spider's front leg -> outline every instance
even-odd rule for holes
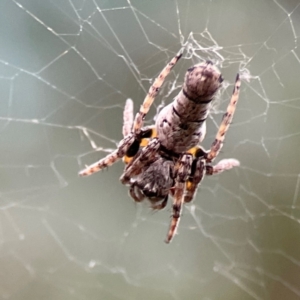
[[[227,108],[227,110],[223,117],[222,121],[220,125],[214,141],[209,152],[207,153],[206,158],[207,162],[212,162],[218,155],[223,145],[226,133],[232,121],[234,113],[235,113],[236,105],[239,98],[239,97],[241,82],[239,74],[237,74],[235,83],[231,98]]]
[[[131,177],[133,177],[140,173],[141,169],[155,157],[160,146],[160,142],[159,142],[158,138],[154,138],[152,139],[151,139],[147,146],[143,148],[140,152],[126,168],[124,172],[120,178],[120,181],[124,184],[126,184],[130,182]]]
[[[118,146],[118,148],[110,154],[105,157],[97,162],[89,166],[88,166],[83,170],[79,172],[80,177],[81,176],[88,176],[105,168],[110,166],[123,157],[129,153],[127,152],[137,152],[139,148],[139,141],[138,141],[133,133],[132,133],[128,135],[123,139],[122,139]]]
[[[165,242],[168,243],[172,240],[178,226],[182,209],[182,205],[184,200],[184,196],[185,184],[189,177],[191,171],[193,158],[192,154],[188,153],[184,153],[178,162],[177,172],[175,181],[175,185],[172,190],[173,200],[173,210],[171,222],[168,234]]]
[[[175,65],[181,57],[183,53],[184,48],[182,48],[171,60],[160,73],[151,86],[141,106],[139,111],[136,115],[134,122],[133,128],[134,132],[138,134],[143,126],[143,122],[145,117],[149,111],[149,110],[163,83],[165,79]]]
[[[104,158],[93,164],[87,167],[78,174],[81,176],[87,176],[92,174],[112,165],[114,163],[121,158],[127,155],[128,152],[132,157],[138,151],[139,147],[139,143],[137,143],[137,138],[131,133],[133,125],[133,103],[131,99],[127,99],[126,102],[123,113],[123,127],[122,132],[124,138],[120,142],[117,149],[110,154]],[[145,134],[143,131],[141,135]],[[128,160],[130,158],[126,157]]]
[[[140,134],[131,133],[122,139],[119,144],[117,149],[110,154],[105,157],[97,162],[87,167],[78,174],[81,176],[88,176],[105,168],[110,166],[118,160],[125,156],[128,161],[135,156],[138,152],[140,148],[141,143],[143,139],[147,139],[153,136],[154,132],[152,127],[145,127],[141,129]]]

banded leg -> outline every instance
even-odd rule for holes
[[[149,90],[146,97],[145,98],[143,104],[141,105],[140,110],[137,114],[134,121],[134,127],[133,125],[134,131],[137,135],[143,126],[143,121],[151,106],[161,87],[166,77],[170,72],[174,66],[181,57],[183,52],[183,47],[177,54],[167,65],[161,72],[152,85]]]
[[[120,142],[118,148],[113,152],[97,162],[87,167],[83,170],[79,172],[79,176],[88,176],[110,166],[124,156],[124,162],[127,163],[125,155],[129,148],[133,145],[135,140],[134,135],[129,133],[132,131],[133,121],[133,102],[131,99],[127,99],[126,102],[123,113],[123,126],[122,130],[124,139]]]
[[[156,131],[151,126],[145,127],[141,130],[140,134],[137,138],[133,132],[123,138],[120,142],[117,149],[110,154],[105,157],[97,162],[87,167],[83,170],[79,172],[79,176],[88,176],[110,166],[123,157],[124,157],[124,163],[129,164],[138,152],[140,148],[140,146],[144,146],[148,144],[149,139],[156,135]]]
[[[240,165],[240,163],[238,160],[234,159],[223,159],[215,165],[214,166],[208,165],[206,165],[206,174],[209,175],[213,175],[221,173],[224,171],[228,170]]]
[[[117,149],[110,154],[105,157],[97,162],[87,167],[83,170],[79,172],[80,177],[81,176],[88,176],[105,168],[110,166],[125,155],[130,147],[132,146],[135,141],[135,138],[133,134],[131,134],[127,136],[119,143],[118,149]]]
[[[196,161],[195,169],[192,168],[192,172],[190,177],[186,183],[186,186],[184,194],[184,202],[187,203],[192,201],[196,194],[199,185],[203,179],[205,174],[208,175],[215,175],[227,170],[232,169],[232,168],[240,165],[239,161],[235,159],[224,159],[219,162],[214,166],[210,165],[205,165],[205,163],[204,159],[199,159],[194,161]]]
[[[192,201],[195,195],[199,185],[203,179],[205,174],[205,161],[202,159],[195,159],[193,163],[194,167],[193,169],[190,177],[186,183],[186,186],[184,194],[184,199],[183,199],[185,203],[188,203]]]
[[[237,74],[235,84],[230,102],[224,115],[215,139],[211,147],[211,148],[206,157],[207,162],[212,162],[216,157],[219,153],[223,145],[224,138],[227,131],[232,120],[236,107],[236,106],[239,96],[241,82],[240,79],[239,74]]]
[[[179,165],[175,182],[175,185],[173,189],[173,210],[171,222],[165,243],[169,243],[171,241],[177,229],[180,219],[182,208],[185,183],[189,177],[192,165],[192,161],[193,157],[190,153],[185,153],[179,161]]]

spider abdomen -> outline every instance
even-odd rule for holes
[[[210,61],[193,66],[187,71],[182,89],[179,94],[175,97],[174,101],[164,108],[157,117],[156,126],[158,138],[163,146],[167,149],[177,153],[182,153],[199,144],[205,138],[206,130],[205,121],[208,115],[212,100],[219,89],[223,80],[220,72]]]

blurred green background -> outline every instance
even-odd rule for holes
[[[299,81],[300,75],[299,22],[300,5],[298,1],[270,1],[222,0],[204,1],[72,0],[68,1],[2,0],[0,4],[0,146],[1,193],[0,228],[0,299],[164,299],[290,299],[300,299],[299,279],[300,275],[300,160],[299,156],[300,134],[300,104]],[[135,205],[119,181],[124,166],[120,162],[107,170],[86,178],[77,178],[78,171],[110,152],[122,136],[122,110],[127,98],[133,98],[136,110],[143,100],[152,80],[171,58],[184,44],[185,54],[169,77],[147,118],[149,125],[162,104],[169,103],[178,92],[187,68],[205,59],[212,59],[222,71],[225,82],[218,103],[210,116],[204,146],[209,148],[229,99],[236,73],[240,72],[243,77],[240,99],[235,116],[219,158],[234,157],[241,161],[241,166],[218,176],[205,178],[193,203],[184,207],[178,234],[169,246],[163,242],[168,229],[171,211],[170,205],[163,211],[153,213],[147,204]]]

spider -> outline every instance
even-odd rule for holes
[[[195,65],[187,70],[182,88],[179,93],[171,103],[163,108],[158,115],[154,126],[144,126],[144,120],[165,79],[182,55],[182,49],[163,69],[150,88],[139,111],[133,120],[133,104],[131,100],[127,100],[124,111],[123,138],[115,151],[81,171],[79,175],[85,177],[112,165],[122,157],[126,166],[120,179],[122,183],[129,186],[129,192],[134,201],[140,202],[146,198],[150,201],[152,208],[156,210],[162,209],[166,206],[169,196],[173,197],[172,216],[170,225],[166,240],[166,244],[171,241],[177,229],[182,209],[182,204],[191,202],[195,196],[198,187],[204,176],[217,174],[239,165],[239,161],[235,159],[224,159],[212,166],[213,160],[217,157],[222,147],[225,135],[233,118],[241,84],[239,74],[237,75],[231,99],[210,149],[206,151],[199,145],[205,137],[206,131],[206,120],[213,100],[223,81],[222,75],[216,66],[210,61],[203,62]]]

